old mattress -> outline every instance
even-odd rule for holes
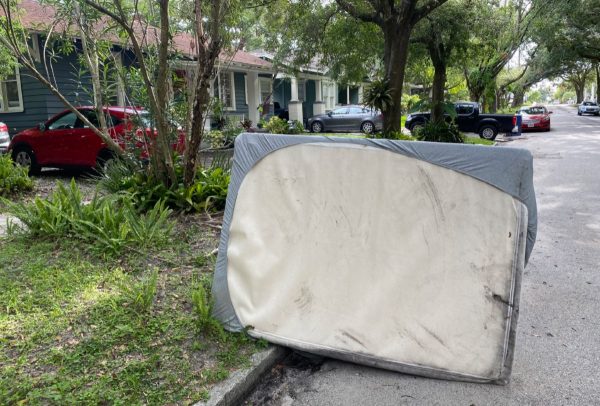
[[[471,381],[505,383],[510,376],[518,311],[521,274],[535,241],[536,212],[532,178],[532,160],[529,152],[517,149],[379,140],[244,134],[236,140],[233,169],[214,280],[215,315],[230,330],[246,329],[250,335],[292,348],[397,371],[433,377]]]

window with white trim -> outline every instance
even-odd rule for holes
[[[0,112],[23,112],[23,103],[19,70],[17,68],[14,75],[10,75],[0,82]]]
[[[218,83],[219,95],[220,99],[223,103],[224,107],[228,110],[236,110],[235,99],[235,91],[234,72],[220,72],[218,76]]]

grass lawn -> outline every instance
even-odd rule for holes
[[[176,220],[175,238],[161,247],[143,251],[131,250],[117,257],[108,257],[97,253],[76,239],[34,239],[23,236],[0,237],[0,404],[190,404],[208,397],[208,390],[212,384],[227,377],[232,370],[247,365],[250,355],[264,345],[251,340],[243,334],[229,334],[215,327],[201,327],[199,315],[194,310],[193,294],[199,285],[209,291],[215,257],[211,252],[217,247],[218,232],[202,217],[189,215]]]
[[[465,144],[485,145],[494,145],[494,143],[496,142],[477,137],[470,137],[466,136],[465,139]]]

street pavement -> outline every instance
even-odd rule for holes
[[[566,106],[552,106],[552,132],[529,133],[515,141],[498,143],[500,148],[526,148],[534,155],[534,178],[539,212],[538,239],[523,277],[515,359],[511,384],[504,386],[464,383],[421,378],[327,359],[319,368],[308,371],[278,373],[278,378],[261,390],[272,395],[250,396],[248,402],[281,405],[600,405],[600,117],[586,116],[578,117],[575,108]]]

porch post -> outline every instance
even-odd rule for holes
[[[298,82],[296,77],[294,76],[292,77],[291,78],[291,100],[289,101],[298,101]]]
[[[289,115],[289,119],[293,121],[298,121],[303,122],[302,102],[298,100],[298,83],[297,79],[294,75],[291,79],[291,99],[288,104]]]
[[[248,109],[248,117],[252,122],[255,127],[260,119],[258,109],[259,105],[260,89],[259,85],[258,72],[247,72],[245,79],[246,79],[247,93],[248,101],[247,99]]]
[[[358,104],[363,104],[363,95],[364,89],[363,85],[360,85],[358,89]]]
[[[346,99],[346,103],[347,105],[351,104],[350,99],[350,87],[351,86],[347,85],[346,90],[347,97]]]
[[[315,101],[313,105],[313,114],[316,115],[324,114],[325,112],[325,104],[322,99],[322,81],[320,80],[315,80]]]

